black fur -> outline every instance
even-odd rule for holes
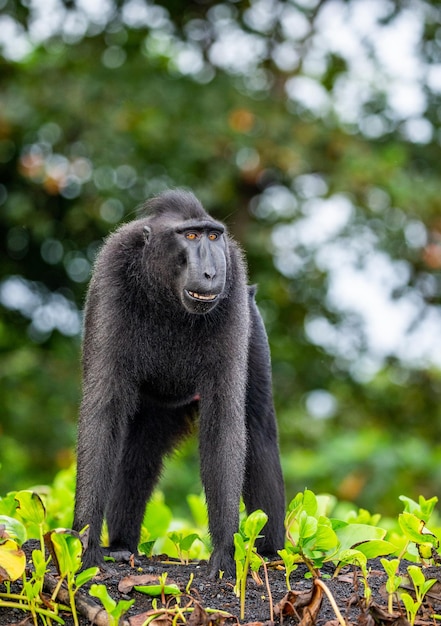
[[[83,397],[79,422],[77,484],[74,529],[90,526],[89,544],[84,559],[85,566],[101,562],[100,535],[104,515],[108,523],[111,551],[136,552],[145,505],[160,475],[163,457],[189,432],[195,416],[199,414],[201,476],[206,495],[213,550],[210,562],[212,576],[222,569],[227,575],[234,575],[232,534],[237,531],[239,501],[242,493],[248,512],[261,507],[270,517],[258,550],[270,554],[284,546],[284,490],[278,450],[276,423],[272,400],[270,361],[266,334],[254,298],[254,289],[247,287],[246,267],[237,244],[225,233],[224,226],[210,217],[192,193],[172,191],[152,200],[147,206],[149,216],[123,225],[107,240],[98,257],[87,296],[83,348]]]

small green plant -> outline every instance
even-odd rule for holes
[[[43,554],[45,550],[44,541],[44,535],[46,519],[46,512],[45,507],[39,495],[33,491],[20,491],[15,494],[15,500],[17,504],[16,513],[23,523],[29,537],[38,537],[40,544],[40,548]]]
[[[284,564],[285,570],[285,577],[287,589],[291,590],[290,580],[290,576],[292,572],[296,570],[298,566],[296,562],[296,555],[292,552],[291,552],[286,549],[278,550],[278,553],[282,559]]]
[[[260,535],[261,531],[267,522],[268,516],[262,510],[256,510],[249,515],[241,524],[241,532],[234,535],[236,571],[236,583],[234,589],[236,594],[240,599],[240,618],[244,620],[245,606],[246,584],[249,566],[256,572],[261,565],[261,558],[257,553],[255,546],[255,541]]]
[[[75,602],[75,595],[79,588],[91,580],[99,571],[99,567],[92,567],[80,572],[79,571],[82,565],[81,557],[82,559],[83,547],[80,538],[73,531],[61,530],[47,532],[45,538],[60,577],[59,582],[53,593],[53,600],[57,597],[58,591],[65,579],[69,596],[70,606],[75,626],[79,625]]]
[[[349,523],[341,520],[331,519],[324,515],[323,504],[312,491],[306,490],[296,495],[289,505],[285,521],[286,535],[289,542],[286,551],[294,555],[294,561],[303,561],[307,566],[312,577],[320,577],[320,570],[325,562],[335,562],[341,565],[355,563],[362,565],[369,559],[393,553],[397,547],[384,539],[387,531],[371,524]]]
[[[108,626],[118,626],[120,623],[122,618],[128,611],[134,603],[135,599],[129,600],[121,600],[117,603],[110,595],[105,585],[99,584],[93,584],[90,588],[89,593],[90,595],[99,599],[103,605],[108,615]]]
[[[400,562],[399,558],[390,560],[382,558],[381,563],[387,575],[386,588],[388,595],[388,611],[391,615],[393,612],[393,602],[396,595],[402,582],[402,577],[397,575],[398,570]]]
[[[425,596],[436,581],[435,579],[426,580],[424,575],[420,567],[415,565],[410,565],[407,569],[409,576],[414,588],[415,596],[415,601],[409,593],[405,592],[400,592],[400,597],[404,604],[406,610],[407,618],[411,625],[414,626],[417,613],[422,605]]]
[[[441,559],[438,553],[439,541],[437,537],[426,526],[432,514],[438,499],[435,497],[427,500],[421,495],[418,503],[408,497],[400,496],[400,500],[405,504],[404,512],[399,515],[398,521],[401,530],[406,539],[404,546],[401,552],[400,557],[408,556],[412,559],[413,554],[407,554],[410,544],[415,544],[417,548],[419,557],[424,561],[427,559],[433,559],[436,563],[440,563]]]
[[[52,607],[44,604],[41,596],[47,563],[41,550],[34,550],[32,554],[34,569],[29,579],[26,575],[26,557],[20,546],[26,540],[26,531],[23,524],[17,520],[2,515],[2,523],[0,527],[0,582],[5,582],[5,592],[0,593],[0,608],[14,608],[29,612],[35,626],[39,619],[44,624],[49,624],[53,622],[65,623],[58,615],[58,605],[54,603]],[[22,578],[22,590],[20,594],[11,593],[10,582]]]
[[[193,545],[196,540],[201,539],[197,533],[189,533],[174,531],[168,532],[168,538],[171,540],[175,547],[179,558],[182,564],[188,564],[190,556],[190,551]]]

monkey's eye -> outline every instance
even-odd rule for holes
[[[193,240],[197,239],[197,234],[193,232],[189,232],[185,235],[188,240]]]
[[[214,232],[213,232],[209,234],[208,237],[209,240],[214,241],[218,239],[218,234]]]

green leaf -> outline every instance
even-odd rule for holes
[[[185,552],[189,551],[195,540],[200,538],[197,533],[190,533],[186,535],[181,532],[173,531],[168,533],[168,536],[173,543],[178,546],[180,550]]]
[[[151,596],[159,596],[163,594],[168,595],[180,595],[181,592],[178,586],[174,584],[168,585],[138,585],[134,586],[134,589],[144,594]]]
[[[180,544],[181,549],[185,551],[189,551],[194,542],[199,539],[199,535],[196,533],[190,533],[183,538]]]
[[[336,548],[338,544],[338,540],[337,535],[334,531],[329,524],[319,521],[315,537],[314,544],[314,550],[317,550],[325,552]]]
[[[130,607],[134,604],[135,600],[121,600],[117,603],[110,595],[105,585],[97,584],[92,584],[89,593],[92,597],[96,597],[100,600],[108,614],[115,619],[109,620],[109,624],[119,624],[121,616],[128,611]]]
[[[399,524],[406,537],[417,544],[428,544],[437,548],[439,543],[437,537],[430,532],[425,526],[425,522],[414,515],[406,512],[400,514],[398,518]]]
[[[412,499],[406,496],[400,494],[399,498],[404,504],[404,511],[412,514],[416,514],[417,510],[420,513],[419,505]]]
[[[253,551],[250,555],[250,566],[251,570],[256,572],[259,570],[262,565],[262,561],[260,557],[257,553]]]
[[[381,556],[393,554],[397,551],[397,546],[396,546],[390,542],[383,540],[369,540],[362,543],[357,544],[356,548],[365,555],[368,559],[372,559]]]
[[[99,567],[92,567],[78,573],[75,579],[75,584],[77,588],[79,588],[88,582],[96,576],[99,572]]]
[[[420,592],[423,599],[430,589],[437,581],[436,579],[429,579],[424,582],[420,589]]]
[[[16,514],[17,502],[15,499],[15,492],[11,492],[5,496],[0,499],[0,514],[5,516],[12,517]]]
[[[348,549],[338,552],[338,558],[340,563],[345,564],[356,564],[362,567],[366,566],[367,562],[367,558],[360,550],[356,549]]]
[[[46,517],[46,511],[40,496],[35,492],[23,490],[25,491],[20,491],[15,494],[15,499],[18,503],[17,512],[22,519],[26,522],[31,522],[37,524],[43,524]]]
[[[243,529],[246,537],[253,541],[256,539],[267,522],[269,517],[263,511],[259,509],[254,511],[249,515],[247,517],[244,523]]]
[[[156,541],[156,539],[152,541],[146,541],[142,543],[138,546],[139,551],[147,557],[150,557],[152,554],[154,545]]]
[[[18,520],[14,518],[4,515],[0,515],[0,526],[4,526],[6,532],[9,537],[14,540],[21,546],[27,539],[27,534],[25,526]],[[0,532],[0,537],[5,534]]]
[[[423,585],[425,581],[425,577],[420,567],[415,565],[412,565],[408,566],[407,570],[410,576],[415,587],[421,587],[421,585]]]
[[[295,514],[301,507],[303,502],[303,493],[299,492],[290,502],[287,509],[287,512]]]
[[[337,501],[336,497],[328,494],[320,494],[316,496],[317,508],[317,512],[316,514],[320,516],[324,516],[328,517],[331,512],[335,506]]]
[[[307,489],[305,489],[303,496],[303,500],[302,507],[305,512],[310,516],[317,516],[318,506],[317,498],[313,492]]]
[[[299,542],[301,545],[304,544],[307,539],[316,535],[318,524],[318,520],[314,517],[308,515],[305,510],[300,513],[298,523],[299,521]]]
[[[358,548],[358,544],[373,540],[382,540],[386,534],[385,530],[378,527],[362,524],[349,524],[336,530],[337,537],[340,543],[340,550],[349,549],[354,547]]]
[[[93,584],[90,588],[89,593],[90,595],[99,599],[108,613],[112,613],[116,606],[116,602],[109,594],[107,589],[105,585],[97,584]]]
[[[381,559],[381,563],[386,572],[387,576],[391,578],[395,576],[398,570],[400,562],[400,559],[393,559],[389,560],[385,558]]]
[[[412,499],[406,496],[401,495],[399,498],[405,505],[404,510],[405,512],[410,513],[416,516],[422,520],[427,523],[429,520],[438,501],[438,498],[435,496],[427,500],[421,494],[419,497],[419,502],[417,503]]]
[[[81,567],[81,560],[83,548],[80,539],[66,531],[51,531],[49,534],[58,564],[58,569],[61,576],[65,576],[69,574],[75,574]]]
[[[401,592],[400,597],[404,604],[407,612],[411,615],[415,615],[420,607],[420,603],[416,601],[414,601],[412,597],[407,593],[402,593]]]
[[[47,562],[44,554],[41,549],[37,549],[32,551],[32,560],[34,565],[35,573],[38,577],[43,578],[46,572],[47,566]]]
[[[234,558],[236,561],[240,561],[246,558],[246,549],[245,542],[241,534],[239,533],[235,533],[233,537],[235,550]]]
[[[279,555],[282,559],[286,568],[290,568],[295,564],[293,563],[297,563],[299,559],[298,555],[297,555],[286,549],[281,549],[283,550],[278,550]]]

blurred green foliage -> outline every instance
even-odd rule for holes
[[[335,15],[344,15],[349,23],[362,3],[303,1],[175,2],[109,1],[100,15],[86,13],[73,2],[60,2],[51,19],[38,23],[38,11],[26,2],[2,0],[0,90],[0,352],[0,493],[50,480],[57,470],[70,465],[74,457],[75,425],[80,392],[80,312],[94,257],[103,238],[118,222],[135,217],[146,198],[170,186],[191,187],[211,212],[226,223],[247,252],[251,281],[259,284],[258,299],[271,340],[275,396],[288,498],[306,486],[316,491],[328,491],[369,508],[395,513],[398,494],[437,494],[441,483],[440,406],[441,377],[437,358],[441,284],[440,87],[435,77],[441,63],[441,8],[434,2],[386,3],[370,37],[359,40],[365,63],[331,44],[324,23]],[[398,102],[423,98],[420,111],[404,114],[394,109],[395,86],[373,43],[376,30],[400,25],[409,18],[419,24],[414,52],[422,74],[409,73],[414,91]],[[199,492],[196,445],[190,441],[171,459],[162,482],[169,502],[183,504],[182,493]],[[382,318],[375,291],[360,290],[361,308],[345,299],[358,270],[381,286],[394,309],[391,323],[387,307]],[[404,320],[402,339],[388,344],[388,330]],[[362,310],[373,310],[378,324],[372,332]],[[342,293],[337,278],[342,269],[350,270]]]

